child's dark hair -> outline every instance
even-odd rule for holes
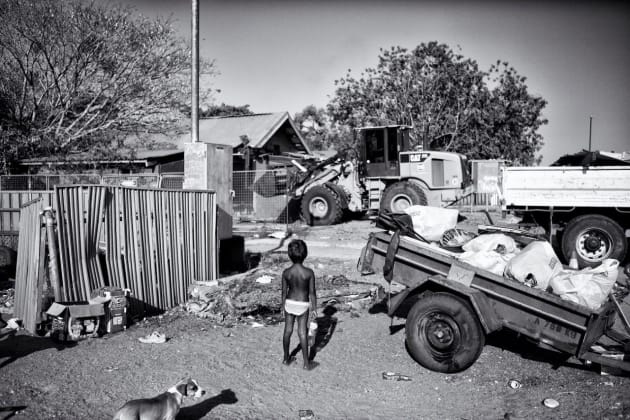
[[[304,241],[300,239],[294,239],[289,243],[288,248],[288,255],[290,259],[293,263],[302,263],[307,256],[307,247]]]

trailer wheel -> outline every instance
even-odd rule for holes
[[[424,296],[417,301],[409,312],[406,323],[406,338],[409,351],[414,359],[424,367],[433,371],[445,373],[453,373],[463,371],[472,365],[480,355],[485,343],[485,336],[476,314],[463,299],[448,293],[436,293]]]
[[[424,190],[417,184],[407,181],[393,183],[385,189],[381,198],[381,203],[380,207],[381,211],[387,211],[395,213],[403,212],[405,209],[413,205],[427,205],[427,198]]]
[[[566,261],[570,260],[573,250],[576,253],[579,267],[598,266],[604,259],[613,258],[623,262],[625,258],[627,249],[627,241],[624,230],[617,222],[605,216],[594,214],[587,214],[575,218],[569,222],[562,236],[562,252]]]
[[[343,209],[340,197],[331,189],[320,185],[309,189],[304,195],[301,202],[301,211],[303,219],[310,225],[315,226],[331,225],[339,222],[343,215]]]

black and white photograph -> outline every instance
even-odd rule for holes
[[[630,419],[630,3],[621,1],[431,0],[0,0],[0,420],[222,420],[369,420]]]

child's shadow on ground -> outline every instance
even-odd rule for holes
[[[190,406],[181,408],[176,418],[179,420],[198,419],[202,418],[218,405],[225,404],[235,404],[238,400],[234,392],[230,389],[221,390],[221,393],[213,397],[207,399],[197,404]]]
[[[309,354],[309,360],[313,361],[317,353],[321,351],[329,342],[331,339],[338,322],[337,318],[333,316],[337,311],[333,306],[326,306],[323,311],[323,315],[315,319],[318,325],[317,333],[314,344],[311,348]],[[301,345],[298,345],[291,354],[291,357],[295,357],[301,349]]]

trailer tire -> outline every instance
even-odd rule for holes
[[[449,293],[436,293],[422,296],[414,305],[409,312],[406,323],[406,339],[409,352],[418,363],[430,370],[443,373],[453,373],[463,371],[472,365],[479,357],[485,344],[485,336],[476,314],[465,300]]]
[[[301,213],[304,220],[311,226],[317,226],[332,225],[341,221],[343,214],[343,207],[341,203],[341,199],[335,191],[323,185],[319,185],[307,190],[302,199],[301,204]]]
[[[611,258],[624,262],[627,250],[627,241],[624,230],[617,222],[606,216],[595,214],[577,216],[568,223],[563,233],[561,243],[562,253],[566,261],[570,261],[573,251],[576,252],[579,268],[590,266],[591,267],[599,265],[604,259]]]
[[[393,183],[385,189],[381,198],[381,202],[380,207],[381,211],[386,211],[394,213],[399,213],[404,211],[404,209],[413,205],[427,205],[427,198],[424,189],[415,183],[408,181]]]

